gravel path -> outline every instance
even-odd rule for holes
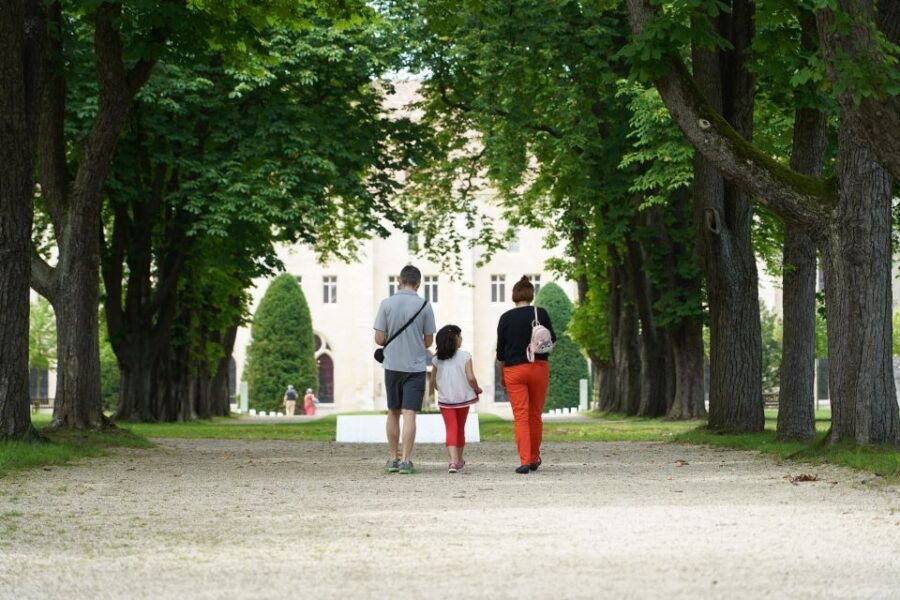
[[[651,443],[547,444],[544,469],[526,476],[515,475],[513,445],[486,443],[470,447],[470,464],[463,475],[448,476],[440,446],[417,448],[418,475],[384,475],[382,447],[305,442],[191,440],[161,440],[156,450],[120,450],[108,457],[0,479],[0,597],[21,600],[36,598],[532,598],[821,598],[825,597],[894,598],[900,597],[900,488],[875,485],[869,476],[840,468],[778,463],[741,452]],[[793,485],[784,476],[815,472],[820,481]]]

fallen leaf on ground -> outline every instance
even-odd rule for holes
[[[678,466],[686,466],[690,464],[689,462],[683,459],[679,459],[675,461],[675,465]]]
[[[818,476],[815,474],[802,474],[790,477],[790,481],[793,485],[797,485],[800,482],[811,482],[818,481]]]

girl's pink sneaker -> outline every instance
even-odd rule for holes
[[[448,468],[448,473],[457,473],[459,469],[458,463],[454,462],[450,462]]]

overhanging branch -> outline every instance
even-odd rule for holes
[[[836,205],[837,195],[832,183],[798,173],[779,163],[744,139],[704,98],[681,59],[671,54],[667,60],[667,70],[656,82],[656,86],[673,119],[694,147],[724,175],[744,187],[762,203],[788,221],[804,227],[815,226]],[[654,9],[644,0],[628,0],[632,31],[639,35],[648,21],[654,17]]]

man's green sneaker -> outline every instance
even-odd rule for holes
[[[400,465],[400,461],[397,459],[389,459],[385,466],[385,471],[388,473],[395,473],[399,471]]]
[[[412,461],[404,462],[399,463],[399,474],[413,474],[415,471]]]

